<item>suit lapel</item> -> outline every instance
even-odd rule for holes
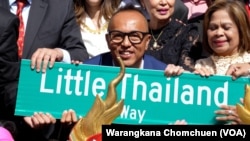
[[[31,47],[35,37],[36,37],[36,35],[44,18],[45,14],[46,13],[48,4],[47,1],[43,0],[33,0],[31,6],[27,23],[24,42],[25,42],[24,47],[23,57],[26,57],[29,53],[30,50],[31,52]]]
[[[107,66],[113,66],[112,56],[110,52],[109,52],[107,53],[106,53],[102,55],[101,56],[101,60],[100,61],[101,63],[99,64]]]
[[[143,60],[144,58],[144,64],[143,69],[151,69],[152,68],[152,64],[148,57],[146,56],[148,55],[144,55]]]

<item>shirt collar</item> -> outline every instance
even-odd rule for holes
[[[143,68],[144,64],[144,59],[142,59],[140,67],[140,69],[143,69],[144,67]]]
[[[142,59],[139,69],[144,69],[144,59]],[[113,65],[114,66],[115,66],[114,61],[112,61]]]
[[[10,6],[16,3],[16,0],[9,0],[9,4]],[[30,5],[32,2],[32,0],[27,0],[27,1]]]

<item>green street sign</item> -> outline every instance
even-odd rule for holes
[[[177,77],[165,77],[163,71],[130,68],[126,68],[126,73],[122,80],[116,88],[118,96],[117,101],[124,99],[124,106],[121,115],[115,119],[114,123],[125,124],[153,124],[155,125],[171,123],[179,119],[184,119],[190,124],[217,124],[214,111],[220,109],[217,107],[223,104],[234,105],[240,102],[240,98],[243,98],[245,91],[245,85],[248,84],[250,79],[246,76],[233,81],[230,76],[223,76],[215,75],[208,78],[203,77],[190,73],[184,73]],[[45,73],[38,73],[30,68],[30,60],[22,60],[20,76],[17,99],[15,114],[22,116],[31,116],[35,112],[50,112],[55,118],[60,118],[64,110],[74,109],[78,116],[85,116],[93,104],[97,93],[103,100],[105,99],[109,82],[117,76],[120,70],[120,67],[113,67],[89,65],[77,65],[61,63],[56,63],[52,69],[48,69]]]

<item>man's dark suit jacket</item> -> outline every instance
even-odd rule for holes
[[[20,62],[18,61],[17,50],[17,44],[16,44],[18,36],[18,31],[19,21],[17,17],[9,11],[2,8],[0,8],[0,119],[10,118],[9,117],[9,115],[12,115],[14,111],[14,106],[16,95],[16,89],[17,81],[19,74],[19,70]],[[7,110],[7,109],[11,109],[12,110]]]
[[[76,21],[74,10],[73,0],[32,0],[27,22],[25,34],[23,55],[22,58],[25,59],[31,59],[32,54],[39,48],[47,47],[48,48],[53,48],[58,47],[64,49],[68,51],[72,60],[81,60],[83,61],[89,58],[87,51],[83,43],[80,31],[80,28]],[[23,128],[19,129],[19,134],[21,137],[16,138],[16,141],[23,140],[37,140],[35,141],[44,140],[39,136],[40,132],[36,134],[34,130],[30,129],[25,123],[19,123],[23,125],[17,125]],[[0,0],[0,7],[5,9],[10,10],[9,0]],[[26,81],[31,81],[28,77]],[[11,43],[16,42],[15,40]],[[16,87],[17,90],[17,84]]]
[[[84,64],[100,65],[109,66],[113,66],[113,61],[112,56],[110,52],[106,53],[104,53],[100,55],[94,57],[90,59],[85,61]],[[144,55],[143,60],[144,58],[144,64],[143,69],[147,69],[160,70],[165,70],[165,69],[167,65],[160,61],[159,61],[153,57],[148,55]]]
[[[70,52],[71,60],[84,60],[88,59],[88,54],[84,45],[81,37],[80,28],[76,22],[73,3],[73,0],[33,0],[31,5],[27,23],[26,28],[24,43],[24,49],[22,58],[30,59],[32,55],[37,49],[37,48],[46,47],[50,48],[59,47]],[[4,7],[6,9],[10,10],[9,0],[0,0],[0,7]]]

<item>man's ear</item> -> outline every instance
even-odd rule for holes
[[[146,39],[145,50],[147,50],[151,39],[153,37],[149,34],[145,37]]]
[[[110,48],[110,38],[108,33],[106,34],[105,35],[106,43],[107,43],[109,50]]]

